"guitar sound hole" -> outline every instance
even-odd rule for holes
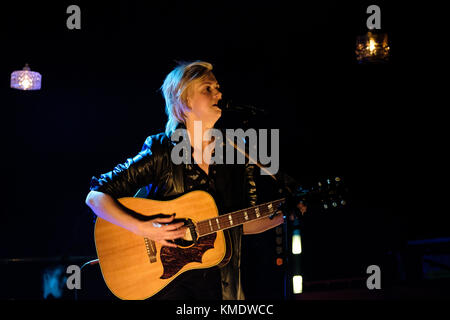
[[[176,223],[183,222],[185,227],[189,228],[188,229],[184,238],[181,238],[171,241],[181,247],[188,247],[192,245],[197,243],[197,235],[194,224],[193,224],[192,220],[188,219],[173,219],[175,220],[171,223]]]
[[[190,241],[186,240],[179,238],[181,239],[176,239],[172,241],[172,242],[181,247],[188,247],[194,244],[195,243],[194,241]]]

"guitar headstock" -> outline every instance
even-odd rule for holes
[[[347,205],[347,201],[346,197],[348,191],[345,185],[342,177],[336,176],[334,177],[325,178],[318,181],[308,188],[300,187],[295,194],[295,198],[304,203],[311,209],[316,210],[324,211],[336,208],[340,208]]]

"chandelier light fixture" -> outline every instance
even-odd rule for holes
[[[388,42],[388,37],[386,33],[376,33],[369,31],[367,34],[357,37],[355,54],[356,52],[356,59],[358,63],[383,63],[389,61],[389,54],[390,48]]]
[[[24,70],[16,71],[12,72],[11,77],[10,87],[15,89],[22,90],[41,90],[41,83],[42,77],[40,73],[30,70],[30,69],[27,63],[23,69]]]

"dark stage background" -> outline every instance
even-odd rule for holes
[[[158,90],[167,74],[178,60],[203,60],[211,62],[225,98],[240,104],[249,104],[267,110],[270,115],[252,118],[250,124],[256,128],[279,128],[281,133],[281,169],[307,185],[326,176],[343,175],[350,191],[348,208],[325,213],[310,212],[303,234],[304,252],[302,259],[305,281],[366,277],[366,267],[372,264],[382,265],[384,287],[423,280],[422,262],[410,256],[412,240],[449,238],[446,204],[448,185],[444,155],[448,145],[444,131],[446,118],[440,115],[448,103],[438,97],[447,90],[447,54],[443,49],[438,6],[426,8],[407,3],[327,1],[225,1],[170,1],[149,2],[127,1],[60,1],[53,3],[36,1],[2,5],[0,102],[2,114],[2,214],[0,231],[2,268],[0,296],[7,299],[42,298],[42,269],[58,265],[79,264],[96,255],[93,237],[94,215],[84,203],[91,177],[107,171],[139,151],[146,137],[162,131],[166,120],[162,96]],[[275,265],[275,229],[263,234],[245,237],[243,269],[248,298],[283,298],[283,269]],[[391,46],[391,60],[387,64],[357,65],[354,52],[356,36],[366,32],[366,7],[378,3],[382,13],[382,30],[388,33]],[[23,67],[26,62],[43,76],[42,90],[34,92],[17,91],[9,88],[10,73]],[[81,7],[81,30],[68,30],[66,8],[73,3]],[[93,265],[90,287],[102,298],[101,275]],[[261,179],[261,199],[272,197],[267,179]],[[432,254],[435,247],[425,245],[425,251]]]

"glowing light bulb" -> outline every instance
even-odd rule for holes
[[[294,294],[298,294],[303,292],[303,280],[301,275],[295,275],[292,280],[293,282],[293,292]]]
[[[370,39],[369,42],[369,49],[372,55],[374,53],[376,48],[376,44],[374,40],[375,39]]]
[[[300,234],[300,230],[296,229],[293,231],[292,240],[292,253],[295,254],[300,254],[302,251],[301,238]]]
[[[21,85],[24,90],[28,90],[31,86],[32,88],[32,80],[29,78],[28,77],[24,77],[20,82]]]

